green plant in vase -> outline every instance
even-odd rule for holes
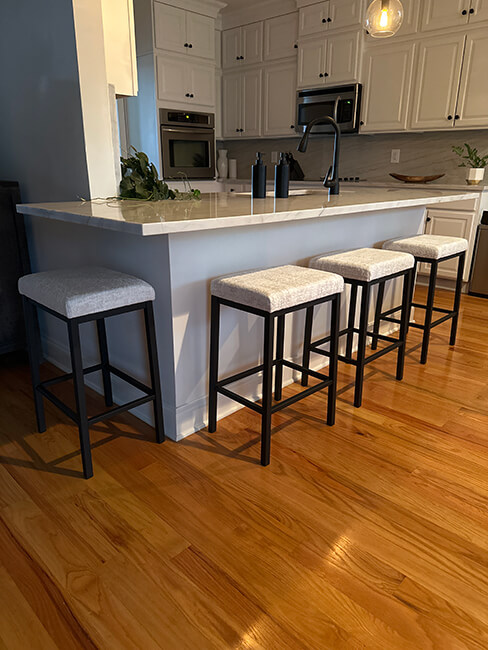
[[[473,147],[466,143],[462,146],[452,146],[452,150],[456,155],[460,157],[462,161],[458,166],[468,168],[468,172],[466,182],[470,185],[477,185],[483,180],[484,176],[485,168],[488,164],[488,154],[483,156],[480,155],[477,148]]]

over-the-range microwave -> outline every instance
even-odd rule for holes
[[[301,90],[297,91],[297,132],[303,133],[307,125],[311,120],[326,115],[332,117],[339,125],[342,133],[355,133],[359,131],[362,87],[361,83],[349,85]],[[319,123],[313,128],[313,133],[333,133],[333,127],[325,122],[323,125]]]

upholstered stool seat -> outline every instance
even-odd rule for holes
[[[461,238],[428,234],[422,234],[408,237],[389,240],[383,244],[383,248],[388,251],[401,251],[410,253],[415,256],[415,272],[417,268],[417,264],[421,263],[430,265],[430,272],[428,296],[425,304],[413,302],[413,295],[414,283],[412,283],[410,302],[413,307],[425,310],[425,318],[423,323],[410,322],[409,326],[423,330],[422,350],[420,360],[423,365],[427,362],[430,337],[432,328],[452,318],[450,340],[450,345],[454,345],[456,340],[463,277],[466,253],[468,246],[468,240]],[[438,264],[458,258],[457,274],[454,301],[452,310],[434,307],[435,291],[438,269]],[[377,319],[382,317],[381,306],[377,304]],[[432,319],[434,313],[440,313],[441,317],[434,321]]]
[[[339,317],[340,309],[340,295],[344,287],[343,278],[336,274],[292,265],[250,271],[217,278],[211,282],[211,326],[208,430],[212,433],[216,432],[217,418],[217,395],[221,394],[247,406],[261,415],[261,465],[267,465],[270,461],[271,417],[273,413],[323,388],[328,388],[327,425],[334,424],[335,416]],[[284,358],[285,316],[290,313],[327,302],[331,303],[330,363],[327,375],[303,367]],[[218,380],[220,312],[221,305],[260,316],[264,318],[264,352],[262,364],[223,379]],[[317,378],[320,382],[308,389],[281,401],[283,370],[284,366]],[[227,385],[263,371],[263,392],[260,405],[228,389]],[[275,399],[277,403],[272,404],[273,367],[275,371]],[[277,323],[276,352],[274,356],[274,335],[275,319]]]
[[[337,273],[344,277],[345,283],[350,286],[350,297],[347,327],[339,331],[339,336],[347,336],[345,354],[337,356],[339,360],[356,367],[354,402],[355,407],[361,406],[365,365],[393,350],[398,350],[397,365],[397,379],[401,380],[403,375],[408,317],[408,302],[415,258],[409,253],[370,248],[363,248],[354,250],[328,253],[314,257],[309,263],[312,268],[324,271]],[[402,317],[399,338],[382,335],[376,328],[371,334],[368,330],[368,319],[371,289],[376,285],[382,288],[387,280],[403,277]],[[328,342],[328,337],[312,340],[313,314],[314,309],[312,305],[307,311],[303,358],[303,366],[309,368],[310,352],[328,356],[329,352],[321,347]],[[388,343],[386,347],[366,358],[366,345],[368,336],[375,341],[382,340]],[[359,327],[355,327],[356,317],[357,293],[361,287],[361,302]],[[356,358],[353,357],[354,334],[358,334],[358,348]],[[308,386],[308,378],[305,373],[302,377],[302,385]]]
[[[19,291],[23,298],[27,330],[27,338],[38,429],[42,434],[46,429],[43,398],[49,399],[78,425],[84,477],[89,479],[93,474],[89,432],[89,426],[122,412],[153,401],[157,443],[164,442],[164,432],[161,393],[153,308],[155,292],[151,285],[138,278],[101,267],[87,267],[35,273],[20,278],[18,285]],[[146,385],[110,364],[107,341],[105,318],[135,310],[144,311],[151,386]],[[37,323],[37,307],[46,311],[67,323],[69,338],[72,372],[41,382],[40,377],[40,354],[41,344]],[[92,417],[87,416],[83,376],[96,371],[102,372],[105,401],[108,410]],[[96,320],[100,354],[100,363],[83,369],[79,329],[80,323]],[[126,404],[113,406],[111,377],[112,373],[145,395]],[[76,411],[71,409],[49,390],[50,386],[70,379],[74,382]]]
[[[394,251],[401,251],[409,253],[415,256],[437,260],[466,251],[468,247],[468,241],[464,238],[436,235],[425,234],[409,237],[389,240],[383,244],[383,249]]]

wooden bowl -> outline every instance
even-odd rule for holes
[[[432,182],[445,176],[445,174],[439,174],[427,176],[411,176],[393,173],[390,173],[390,176],[400,181],[407,183],[419,183],[419,184]]]

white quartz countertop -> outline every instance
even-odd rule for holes
[[[342,187],[340,196],[329,196],[327,191],[316,189],[292,190],[288,199],[275,199],[272,195],[264,199],[251,199],[250,195],[237,193],[215,193],[203,194],[200,201],[161,201],[157,202],[106,200],[55,203],[21,204],[16,207],[19,213],[141,235],[154,235],[253,225],[316,218],[334,218],[339,216],[430,205],[473,198],[473,194],[466,191],[446,191],[423,188],[419,189],[356,187]]]

